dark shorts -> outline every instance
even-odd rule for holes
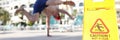
[[[48,6],[46,4],[47,0],[36,0],[35,5],[34,3],[33,14],[40,12],[38,13],[40,13]]]

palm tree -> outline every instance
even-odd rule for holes
[[[5,10],[1,7],[0,8],[0,20],[2,21],[2,25],[6,25],[7,21],[11,20],[10,19],[10,15],[9,12]]]

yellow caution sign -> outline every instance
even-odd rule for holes
[[[85,10],[84,8],[84,23],[83,27],[84,25],[83,30],[83,40],[119,40],[119,36],[118,31],[117,21],[115,20],[117,20],[115,7],[113,6],[115,6],[114,1],[115,0],[84,0],[85,5],[84,6]]]

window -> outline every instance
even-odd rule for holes
[[[5,2],[2,4],[5,5]]]
[[[6,3],[7,4],[9,4],[8,0]]]
[[[14,9],[17,9],[18,7],[19,6],[15,6]]]
[[[35,4],[30,4],[29,6],[31,9],[34,5]]]
[[[26,5],[22,4],[24,5],[21,5],[21,7],[26,8]]]
[[[3,8],[1,7],[0,7],[1,10]]]
[[[83,3],[80,3],[79,6],[83,6]]]
[[[80,13],[81,14],[83,14],[82,10]]]

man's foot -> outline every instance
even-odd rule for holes
[[[53,37],[51,35],[47,35],[47,37]]]
[[[20,12],[24,11],[24,8],[20,8],[15,11],[15,15],[16,15]]]
[[[63,4],[73,6],[75,6],[75,3],[72,1],[66,1],[64,2],[63,3]]]
[[[70,19],[74,20],[75,18],[74,17],[70,17]]]

